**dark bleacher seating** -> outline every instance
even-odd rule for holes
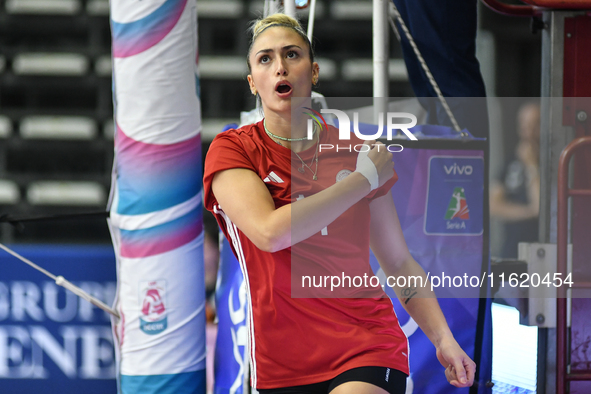
[[[25,215],[95,212],[105,209],[110,188],[113,152],[113,138],[109,6],[108,0],[0,0],[0,214]],[[201,91],[203,118],[203,138],[205,146],[225,124],[239,122],[240,112],[252,109],[256,104],[247,86],[245,56],[249,44],[246,32],[250,20],[263,14],[263,0],[198,0]],[[371,69],[371,0],[347,1],[324,0],[318,2],[314,39],[321,68],[319,91],[326,96],[366,97],[372,94]],[[104,219],[90,218],[55,222],[26,223],[24,230],[19,231],[7,224],[0,225],[0,242],[111,242]],[[412,92],[406,80],[397,43],[393,41],[391,46],[394,59],[391,65],[391,91],[393,95],[410,96]],[[308,11],[298,11],[305,26]]]

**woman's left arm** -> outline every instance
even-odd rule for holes
[[[457,387],[468,387],[473,384],[476,365],[461,348],[453,336],[430,285],[416,287],[410,286],[405,288],[393,287],[402,305],[435,346],[438,360],[446,368],[445,373],[449,383]],[[387,194],[374,200],[370,204],[371,219],[370,228],[370,246],[386,276],[399,277],[421,276],[423,281],[427,280],[425,272],[410,254],[404,238],[391,193]]]

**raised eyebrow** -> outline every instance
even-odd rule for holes
[[[257,56],[262,53],[266,54],[267,53],[273,52],[273,50],[271,49],[265,49],[258,51],[255,56]]]
[[[288,45],[282,48],[285,51],[291,49],[296,48],[301,50],[302,48],[299,46],[294,44],[292,45]]]
[[[295,48],[302,50],[303,49],[299,46],[294,44],[290,45],[288,45],[283,47],[282,50],[285,51]],[[260,54],[265,54],[270,53],[275,51],[272,49],[262,49],[257,52],[255,56],[257,56]]]

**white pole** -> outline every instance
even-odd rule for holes
[[[272,15],[279,12],[278,4],[278,0],[265,0],[264,7],[264,15],[262,16],[266,17],[270,15]]]
[[[374,120],[378,123],[378,113],[387,113],[387,98],[389,94],[389,79],[388,66],[389,62],[388,45],[389,38],[388,31],[388,6],[389,2],[385,0],[373,0],[373,98],[382,98],[384,99],[374,100]]]
[[[311,0],[310,7],[309,5],[310,9],[308,20],[307,35],[310,41],[311,42],[312,42],[314,23],[315,18],[316,0]]]
[[[296,16],[296,11],[295,0],[284,0],[284,13],[289,16],[295,18]]]

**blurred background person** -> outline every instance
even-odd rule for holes
[[[540,103],[527,102],[521,106],[517,115],[517,126],[518,140],[514,153],[514,157],[505,167],[500,177],[494,181],[490,188],[490,216],[503,222],[503,240],[500,258],[517,258],[518,242],[536,242],[538,238],[538,224],[540,193],[539,157],[540,123]]]

